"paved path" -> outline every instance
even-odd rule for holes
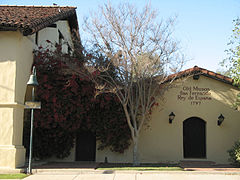
[[[59,173],[61,172],[48,172],[38,173],[28,177],[23,180],[160,180],[158,179],[165,180],[240,180],[240,173],[232,172],[144,172],[146,171],[142,172],[133,171],[123,172],[100,171],[98,172],[65,172]]]

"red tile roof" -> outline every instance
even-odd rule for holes
[[[192,67],[194,68],[187,69],[183,71],[173,74],[168,76],[166,81],[170,81],[176,79],[177,79],[188,76],[193,75],[201,75],[217,80],[221,81],[225,83],[233,85],[233,79],[229,77],[216,73],[212,71],[206,70],[208,69],[201,68],[197,66]]]
[[[26,35],[30,35],[50,25],[59,20],[68,19],[70,18],[75,21],[74,23],[76,27],[77,25],[76,10],[75,12],[76,7],[71,7],[65,6],[67,7],[51,6],[16,6],[0,5],[0,31],[13,31],[20,30],[26,37]]]

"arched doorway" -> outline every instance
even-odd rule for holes
[[[186,119],[183,123],[183,142],[184,154],[184,158],[206,158],[206,122],[203,120],[197,117],[193,117]]]
[[[76,161],[95,161],[96,147],[96,138],[95,134],[89,131],[81,131],[77,133],[76,140]]]

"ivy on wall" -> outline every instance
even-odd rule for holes
[[[91,131],[96,134],[96,138],[99,142],[99,149],[101,150],[107,147],[116,152],[122,153],[130,146],[130,133],[121,104],[119,103],[117,98],[112,94],[102,94],[95,97],[95,92],[94,83],[87,78],[78,73],[73,71],[70,67],[69,64],[82,68],[83,59],[76,58],[76,56],[72,56],[61,53],[61,49],[57,45],[56,48],[53,52],[48,49],[39,48],[39,50],[35,51],[34,64],[36,68],[39,85],[36,92],[38,101],[41,101],[42,110],[34,110],[33,156],[39,158],[47,158],[53,156],[60,158],[67,157],[74,146],[76,132],[81,131]],[[29,140],[30,114],[27,110],[25,114],[24,135],[24,145],[28,152]]]

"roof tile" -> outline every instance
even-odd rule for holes
[[[197,66],[192,67],[194,68],[187,69],[183,71],[173,74],[168,76],[166,82],[171,81],[175,79],[177,79],[191,75],[193,75],[197,74],[209,77],[223,82],[229,84],[233,85],[233,79],[229,77],[216,73],[212,71],[206,70],[208,69],[201,68]]]
[[[54,6],[18,6],[0,5],[0,30],[19,30],[24,34],[22,35],[27,35],[32,34],[41,29],[59,20],[68,18],[68,17],[76,14],[76,10],[75,12],[76,7],[72,7],[64,6],[66,7]]]

